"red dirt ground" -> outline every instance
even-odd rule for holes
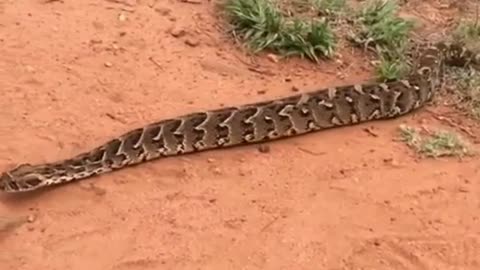
[[[296,138],[269,143],[270,151],[264,154],[254,145],[160,160],[41,192],[14,196],[0,194],[0,265],[6,269],[275,269],[480,269],[479,181],[480,158],[422,160],[396,138],[398,125],[402,123],[449,128],[448,122],[434,120],[440,114],[475,132],[480,130],[451,109],[440,105],[399,119],[331,130]],[[340,61],[316,65],[296,59],[275,63],[264,57],[255,57],[256,64],[224,35],[213,2],[196,0],[186,1],[125,0],[85,1],[4,0],[0,2],[0,88],[2,92],[0,109],[0,170],[6,170],[18,163],[36,163],[59,160],[89,149],[130,129],[161,119],[195,111],[268,99],[292,94],[293,85],[305,91],[315,88],[362,81],[368,78],[370,68],[365,58],[346,51]],[[456,1],[418,1],[409,1],[410,14],[422,15],[423,21],[441,26],[450,22],[461,7],[447,5]]]

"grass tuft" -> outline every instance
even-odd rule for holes
[[[383,80],[389,81],[390,80],[394,80],[402,77],[408,72],[408,68],[404,60],[399,58],[389,59],[389,58],[382,55],[381,54],[379,64],[377,65],[376,70],[377,77]]]
[[[328,57],[332,57],[335,47],[335,37],[333,31],[325,20],[312,20],[309,22],[295,18],[290,19],[285,17],[280,9],[273,1],[267,0],[227,0],[225,7],[233,27],[233,35],[242,40],[255,53],[268,49],[286,56],[296,55],[301,57],[305,57],[316,62],[319,62],[319,56]]]
[[[377,67],[377,74],[382,80],[397,79],[402,76],[408,71],[404,55],[408,44],[408,37],[414,26],[413,22],[401,18],[396,15],[398,7],[397,2],[393,0],[369,0],[363,7],[357,15],[355,33],[350,37],[354,42],[369,48],[373,48],[380,58],[380,63]]]
[[[455,94],[457,101],[457,105],[462,109],[468,112],[469,115],[477,119],[480,119],[480,71],[472,69],[454,68],[450,68],[448,74],[450,79],[454,82]]]
[[[430,135],[426,136],[422,135],[419,130],[409,126],[401,125],[399,129],[402,140],[411,148],[417,152],[427,157],[432,157],[434,158],[451,156],[460,157],[467,155],[472,155],[473,153],[469,146],[458,134],[451,132],[441,130],[437,131]]]
[[[230,16],[230,21],[234,28],[234,33],[236,37],[240,36],[247,41],[250,48],[257,52],[269,47],[272,44],[278,40],[280,31],[284,26],[284,21],[280,10],[275,6],[273,2],[267,0],[263,1],[247,0],[230,0],[226,3],[225,7]]]
[[[477,20],[473,22],[464,22],[460,23],[456,30],[454,34],[456,34],[457,37],[461,37],[463,39],[476,39],[480,38],[480,24]]]

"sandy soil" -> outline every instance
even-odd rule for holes
[[[42,192],[14,196],[0,195],[0,265],[6,269],[257,269],[480,269],[479,181],[480,158],[428,160],[419,158],[401,142],[396,141],[398,125],[402,123],[454,129],[445,121],[436,121],[435,116],[442,115],[475,133],[480,129],[448,107],[439,105],[397,120],[365,124],[269,143],[270,152],[262,153],[256,145],[160,160]],[[371,69],[366,58],[351,51],[342,52],[342,60],[316,65],[296,59],[275,63],[265,57],[250,58],[221,33],[221,24],[212,2],[198,0],[174,1],[85,0],[81,1],[5,0],[0,2],[0,141],[0,171],[23,162],[37,163],[62,159],[91,148],[134,127],[179,114],[290,95],[295,86],[305,92],[314,88],[362,81],[369,78]],[[448,24],[464,6],[448,6],[449,1],[409,1],[410,15],[421,15],[427,26]]]

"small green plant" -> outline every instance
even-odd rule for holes
[[[415,128],[403,125],[402,124],[399,128],[402,139],[407,145],[411,147],[415,147],[420,144],[421,140],[421,137],[419,133]]]
[[[240,38],[255,52],[267,49],[277,52],[285,56],[297,55],[301,57],[306,57],[318,63],[319,59],[318,56],[330,57],[333,53],[335,46],[335,35],[326,21],[317,20],[313,20],[309,22],[296,18],[290,19],[285,18],[280,9],[275,3],[269,0],[227,0],[225,7],[233,27],[233,35]]]
[[[460,157],[473,154],[473,152],[465,141],[456,133],[440,130],[428,136],[422,136],[419,130],[403,125],[399,128],[402,139],[406,144],[417,152],[427,157],[432,157],[434,158],[448,156],[453,156]]]
[[[477,21],[473,22],[462,22],[458,27],[455,32],[458,38],[459,37],[463,39],[476,39],[480,38],[480,23]]]
[[[469,150],[465,143],[463,142],[457,134],[449,132],[443,131],[438,131],[429,138],[424,141],[421,145],[420,151],[429,157],[452,156],[462,156],[469,153]]]
[[[369,0],[357,14],[356,19],[354,24],[355,28],[354,32],[350,36],[350,40],[358,45],[362,45],[373,50],[379,55],[380,63],[377,67],[377,74],[380,80],[386,80],[397,79],[405,74],[408,70],[404,56],[409,40],[409,35],[414,26],[414,23],[401,18],[396,15],[397,9],[397,3],[393,0]]]
[[[410,31],[412,30],[414,25],[412,21],[408,21],[397,16],[396,17],[397,3],[393,0],[370,0],[361,10],[358,16],[361,24],[360,34],[361,38],[376,45],[378,45],[384,49],[398,53],[402,53],[402,51],[405,47]]]
[[[230,21],[234,28],[233,32],[235,36],[240,37],[247,42],[250,48],[257,52],[269,47],[279,39],[280,33],[284,26],[284,19],[279,9],[275,6],[273,2],[266,0],[259,1],[253,0],[230,0],[226,2],[225,8],[228,13]]]
[[[455,41],[459,41],[463,43],[468,48],[475,51],[480,51],[480,22],[478,17],[473,21],[462,21],[453,33],[452,37],[453,37]]]
[[[383,56],[380,56],[380,60],[379,63],[376,68],[377,77],[381,79],[386,81],[398,79],[406,74],[408,70],[407,66],[403,60],[399,58],[391,60]]]
[[[468,42],[473,40],[474,41],[479,39],[480,37],[480,5],[478,2],[476,5],[475,14],[475,18],[473,22],[471,21],[462,21],[459,25],[454,33],[454,37]]]
[[[326,23],[321,21],[313,21],[308,24],[295,18],[291,23],[286,25],[285,30],[281,36],[277,45],[278,51],[287,56],[296,55],[303,57],[305,56],[317,62],[319,61],[317,55],[320,54],[326,56],[332,56],[335,44],[334,34]]]
[[[451,80],[454,82],[455,94],[458,100],[458,105],[463,109],[469,112],[470,115],[477,119],[480,119],[480,72],[476,70],[472,69],[454,68],[450,68],[448,74]]]

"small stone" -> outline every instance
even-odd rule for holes
[[[213,169],[213,172],[218,175],[222,174],[221,173],[221,172],[220,168],[216,167]]]
[[[203,2],[200,0],[181,0],[181,2],[183,2],[191,4],[200,4]]]
[[[299,92],[300,89],[298,87],[294,86],[292,86],[291,90],[294,92]]]
[[[179,27],[174,27],[172,28],[171,28],[169,32],[170,32],[170,33],[173,37],[178,38],[185,36],[186,32],[185,30]]]
[[[109,68],[113,66],[114,65],[110,62],[106,62],[105,61],[104,66]]]
[[[264,153],[269,153],[270,151],[270,147],[267,145],[259,145],[258,148],[259,152]]]
[[[262,95],[266,93],[266,90],[259,90],[258,89],[257,94]]]
[[[24,68],[28,71],[27,72],[33,73],[35,70],[35,68],[29,65],[28,65]]]
[[[400,167],[400,165],[398,161],[393,158],[385,158],[383,159],[384,163],[388,164],[394,167]]]
[[[208,158],[207,161],[208,163],[212,163],[215,162],[215,159],[211,158]]]
[[[283,80],[285,80],[285,82],[290,82],[293,80],[289,77],[287,77]]]
[[[92,39],[88,42],[92,45],[102,44],[104,42],[100,39]]]
[[[29,215],[27,218],[27,222],[32,223],[36,220],[36,216],[34,215]]]
[[[118,16],[118,20],[122,22],[126,21],[127,18],[125,14],[123,13],[122,13]]]
[[[191,38],[187,38],[185,41],[185,44],[191,47],[195,47],[199,45],[199,43],[200,43],[198,39],[193,38],[189,37]]]
[[[278,63],[279,62],[278,58],[279,57],[273,54],[267,54],[267,58],[271,61],[275,63]]]
[[[163,7],[158,7],[154,9],[156,10],[155,11],[161,15],[164,16],[169,15],[171,13],[171,9]]]
[[[92,189],[95,195],[100,196],[104,196],[106,194],[106,190],[102,188],[97,187],[93,185],[92,184]]]

